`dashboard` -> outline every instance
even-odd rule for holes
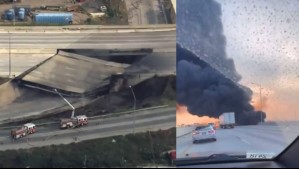
[[[249,161],[245,159],[246,160],[239,160],[235,161],[233,160],[229,160],[221,162],[214,161],[202,163],[195,159],[189,159],[191,160],[186,159],[182,160],[179,159],[175,162],[177,166],[177,168],[290,168],[299,167],[299,162],[298,158],[299,152],[299,137],[297,137],[294,142],[283,151],[283,152],[273,159],[269,159],[263,160],[264,159],[251,160]]]

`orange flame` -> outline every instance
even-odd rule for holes
[[[186,106],[181,105],[177,104],[176,107],[176,120],[177,118],[176,124],[179,125],[191,125],[195,124],[200,125],[205,125],[209,123],[218,123],[218,119],[214,118],[211,118],[207,116],[200,117],[196,115],[192,115],[188,110]]]
[[[262,97],[262,101],[261,102],[260,98],[259,98],[255,97],[257,98],[252,99],[251,104],[254,108],[256,110],[262,110],[266,108],[267,108],[267,101],[268,101],[267,97]]]

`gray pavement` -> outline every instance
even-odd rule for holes
[[[128,33],[69,33],[71,34],[55,33],[50,34],[42,33],[0,33],[0,48],[9,48],[9,34],[10,36],[11,48],[37,48],[70,49],[127,49],[150,48],[158,49],[169,48],[175,48],[176,36],[176,31],[163,31],[161,32],[150,32]]]
[[[166,53],[168,52],[175,53],[176,31],[166,31],[164,32],[151,32],[129,33],[91,33],[93,34],[85,33],[71,33],[67,34],[59,33],[54,33],[50,34],[44,33],[11,33],[11,57],[9,57],[9,34],[5,33],[0,33],[0,76],[8,76],[9,72],[9,58],[11,58],[11,74],[16,76],[35,65],[52,56],[56,53],[56,49],[128,49],[149,48],[153,48],[155,53]]]
[[[109,85],[110,81],[109,77],[113,74],[123,73],[125,69],[130,65],[126,64],[123,64],[101,60],[99,59],[91,58],[80,55],[63,52],[59,52],[59,53],[48,60],[35,69],[30,72],[23,77],[22,76],[22,81],[30,82],[41,85],[70,92],[78,93],[82,94],[96,89],[102,87]]]
[[[154,53],[148,55],[144,57],[137,62],[132,64],[130,67],[126,68],[125,72],[128,74],[135,73],[147,73],[166,74],[174,74],[176,71],[176,54],[175,52],[171,52],[163,53],[154,52]]]
[[[162,24],[166,23],[166,21],[160,18],[163,18],[163,14],[161,8],[161,4],[160,6],[159,0],[125,0],[126,5],[127,7],[129,23],[131,25],[138,25],[157,24]]]
[[[0,85],[0,102],[1,100],[0,107],[0,124],[28,119],[43,117],[56,112],[61,112],[69,110],[71,108],[57,95],[51,94],[33,89],[27,89],[19,86],[17,87],[13,84],[8,83],[6,87],[2,89]],[[70,98],[66,97],[76,108],[79,107],[84,106],[92,101],[87,98]]]
[[[185,158],[187,153],[189,157],[193,157],[208,156],[216,153],[239,154],[246,154],[247,152],[256,153],[272,153],[276,155],[283,151],[299,134],[299,124],[295,125],[265,126],[260,125],[252,126],[239,126],[233,129],[220,129],[216,130],[217,142],[205,142],[194,144],[192,142],[191,132],[194,128],[177,128],[177,134],[179,133],[177,140],[177,158]],[[189,133],[185,136],[184,133]]]
[[[66,144],[90,139],[108,137],[110,136],[123,135],[130,133],[134,133],[149,131],[155,131],[161,129],[167,129],[175,127],[175,108],[165,108],[161,109],[151,110],[140,112],[136,112],[133,117],[133,114],[129,114],[111,118],[103,119],[99,119],[91,120],[88,125],[80,128],[75,129],[63,130],[59,130],[57,126],[52,126],[45,128],[38,128],[38,132],[32,135],[26,137],[19,140],[14,141],[10,139],[9,134],[9,130],[0,130],[0,150],[16,149],[23,148],[27,148],[43,146],[55,144]],[[135,120],[135,125],[134,125],[134,118]],[[135,131],[133,128],[135,126]]]

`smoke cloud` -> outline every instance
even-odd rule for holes
[[[177,25],[177,40],[183,47],[188,49],[197,55],[201,57],[201,59],[210,64],[214,68],[220,71],[224,75],[232,80],[236,82],[240,80],[241,76],[236,72],[235,66],[233,60],[227,57],[225,52],[226,40],[223,34],[223,26],[221,20],[221,5],[213,0],[182,0],[177,2],[178,6]]]
[[[188,0],[183,1],[178,1],[177,30],[177,40],[179,44],[177,44],[177,100],[179,104],[186,105],[190,113],[200,116],[218,117],[224,112],[235,112],[237,124],[242,125],[255,124],[265,119],[266,115],[264,112],[256,112],[250,103],[252,92],[249,88],[238,84],[242,77],[237,72],[233,60],[226,56],[226,40],[223,34],[223,26],[221,20],[221,5],[213,0],[202,0],[198,1]]]
[[[188,50],[177,44],[177,103],[188,106],[188,111],[194,115],[214,117],[218,118],[223,112],[235,112],[237,124],[242,125],[256,124],[262,120],[264,120],[266,116],[264,112],[256,112],[251,104],[250,104],[252,92],[247,92],[233,81],[223,75],[218,71],[210,66],[210,65]]]

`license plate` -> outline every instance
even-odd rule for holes
[[[206,132],[202,132],[202,135],[206,135]]]
[[[249,159],[271,159],[275,157],[275,154],[273,153],[246,153],[246,158]]]

